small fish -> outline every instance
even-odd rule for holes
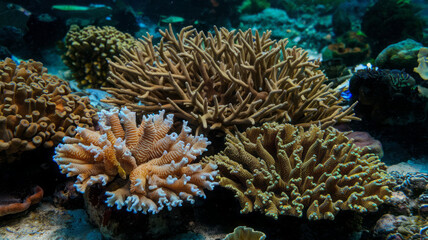
[[[345,99],[346,100],[348,100],[352,98],[352,94],[349,90],[345,90],[347,91],[343,91],[341,94],[341,97]]]
[[[17,59],[19,58],[14,55],[12,55],[11,58],[16,64],[20,64],[21,60],[19,59]]]
[[[7,4],[7,8],[10,9],[15,9],[23,13],[24,15],[28,16],[32,15],[30,14],[32,13],[21,6],[16,4],[9,3],[11,4]]]
[[[163,23],[180,23],[185,21],[186,20],[182,17],[178,16],[169,16],[169,17],[161,15],[161,20],[159,20]]]
[[[73,5],[54,5],[50,8],[52,8],[52,10],[67,11],[86,11],[90,9],[91,8],[87,6]]]

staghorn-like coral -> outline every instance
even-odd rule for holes
[[[241,213],[248,213],[257,210],[277,219],[278,215],[288,215],[302,217],[306,211],[307,218],[311,220],[326,219],[333,219],[339,210],[353,210],[358,212],[377,211],[379,205],[389,198],[391,194],[389,187],[393,182],[386,174],[386,167],[375,154],[360,155],[361,149],[356,147],[344,134],[331,127],[323,130],[313,124],[306,132],[302,127],[298,127],[288,124],[266,123],[259,127],[248,128],[245,133],[239,133],[235,136],[228,134],[225,150],[217,155],[204,158],[203,161],[217,164],[220,172],[219,179],[220,185],[235,192],[242,208]]]
[[[194,202],[193,196],[205,196],[203,189],[212,189],[217,183],[213,180],[217,174],[216,164],[209,164],[193,163],[197,157],[203,153],[210,142],[203,135],[197,136],[190,135],[191,130],[184,120],[181,132],[168,134],[173,123],[173,115],[169,113],[164,120],[165,111],[145,116],[139,126],[136,125],[136,113],[122,107],[121,112],[117,109],[100,112],[100,132],[82,128],[77,129],[78,134],[73,138],[68,137],[64,139],[65,144],[57,146],[54,159],[67,176],[77,176],[76,187],[78,191],[83,192],[89,186],[99,183],[104,186],[116,179],[121,177],[122,181],[116,181],[112,189],[106,192],[107,198],[106,203],[110,206],[116,205],[119,210],[126,205],[128,211],[139,212],[139,211],[156,213],[165,207],[170,208],[181,205],[183,201]]]
[[[67,82],[55,76],[48,74],[42,63],[31,60],[27,62],[22,61],[18,66],[13,60],[8,58],[0,63],[0,163],[6,161],[13,161],[15,155],[25,151],[32,150],[39,146],[52,147],[61,142],[64,136],[74,136],[76,126],[86,127],[91,128],[97,118],[96,110],[89,104],[89,99],[72,94]]]
[[[171,29],[160,32],[162,36],[161,43],[155,47],[152,42],[153,36],[148,35],[141,40],[139,46],[128,51],[124,50],[120,58],[114,58],[115,62],[110,62],[110,81],[115,87],[105,89],[115,97],[103,101],[120,106],[126,106],[135,111],[155,112],[161,109],[168,111],[198,127],[197,131],[204,129],[225,129],[235,125],[242,126],[250,126],[258,122],[277,121],[291,123],[301,126],[308,126],[312,123],[322,124],[323,128],[338,122],[348,122],[356,118],[353,113],[353,106],[346,109],[339,105],[342,101],[340,94],[324,84],[325,76],[319,68],[319,62],[309,60],[305,51],[299,48],[286,48],[287,40],[274,41],[270,39],[271,32],[265,32],[261,35],[256,31],[229,31],[225,28],[215,29],[215,34],[200,32],[190,26],[182,29],[176,36]]]
[[[81,29],[76,25],[72,25],[65,38],[64,47],[66,51],[62,57],[63,61],[72,71],[73,78],[77,80],[80,86],[91,88],[97,88],[108,85],[107,79],[108,71],[108,59],[114,56],[118,56],[122,49],[132,48],[136,41],[130,34],[121,32],[111,26],[98,27],[94,26],[88,26]]]

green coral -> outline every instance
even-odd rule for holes
[[[270,7],[270,4],[268,0],[244,0],[240,7],[239,8],[239,12],[242,13],[248,14],[252,14],[260,12],[265,9]]]

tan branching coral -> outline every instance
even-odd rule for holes
[[[89,103],[89,99],[72,94],[67,82],[53,75],[47,74],[47,69],[43,67],[42,63],[33,61],[22,62],[17,66],[12,59],[7,58],[6,60],[0,62],[0,151],[1,153],[0,162],[13,160],[12,154],[19,153],[25,151],[32,150],[39,146],[52,147],[61,142],[64,136],[74,136],[76,126],[87,127],[93,127],[93,122],[97,117],[96,111]]]
[[[266,123],[260,128],[255,127],[249,128],[243,133],[238,133],[237,136],[227,135],[227,141],[225,150],[217,155],[204,158],[204,161],[218,164],[220,174],[219,179],[220,185],[234,191],[241,204],[241,213],[247,213],[257,210],[263,212],[268,216],[276,218],[280,215],[288,215],[300,217],[306,212],[307,218],[311,220],[324,219],[333,219],[339,210],[353,210],[358,212],[377,211],[379,205],[389,198],[391,194],[388,186],[393,182],[386,174],[386,167],[375,154],[361,154],[361,149],[356,147],[345,135],[331,127],[323,130],[313,124],[308,130],[288,124]]]
[[[114,56],[119,56],[120,51],[134,46],[136,41],[130,34],[121,32],[111,26],[98,27],[94,26],[88,26],[81,29],[76,25],[72,25],[65,38],[64,46],[66,50],[65,54],[62,56],[63,62],[71,69],[74,79],[78,80],[80,87],[97,88],[108,85],[107,78],[109,68],[108,65],[108,59]]]
[[[216,164],[208,164],[192,163],[206,148],[210,143],[203,135],[199,136],[190,135],[191,129],[187,126],[187,122],[183,122],[182,132],[168,134],[173,123],[173,115],[169,113],[164,120],[164,111],[144,117],[141,124],[137,126],[135,113],[124,108],[119,112],[118,108],[110,111],[103,110],[100,114],[100,131],[94,131],[83,128],[78,128],[76,137],[63,139],[65,143],[57,147],[54,159],[67,176],[77,176],[76,187],[78,191],[84,192],[87,187],[97,183],[104,185],[112,181],[118,176],[124,180],[124,184],[106,193],[108,206],[116,205],[119,210],[126,205],[128,211],[156,213],[165,207],[170,208],[181,205],[183,201],[194,202],[193,196],[205,196],[203,189],[212,189],[217,183],[213,180],[217,174]]]
[[[352,107],[345,109],[338,105],[342,102],[341,95],[324,84],[325,76],[318,68],[320,62],[308,60],[307,52],[299,48],[286,48],[287,40],[274,41],[270,39],[271,32],[265,32],[261,35],[256,31],[229,31],[225,28],[215,29],[215,34],[199,32],[187,26],[176,36],[171,29],[161,32],[162,38],[159,45],[154,46],[150,35],[141,40],[139,46],[123,53],[121,57],[110,63],[111,69],[109,80],[115,87],[105,89],[114,96],[104,102],[128,107],[132,110],[143,110],[149,112],[165,109],[203,129],[224,129],[236,125],[250,126],[258,122],[277,121],[291,123],[307,127],[312,123],[320,123],[324,127],[340,122],[348,122],[354,118]]]

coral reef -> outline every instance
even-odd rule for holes
[[[393,171],[389,174],[395,179],[397,184],[394,188],[391,198],[388,200],[389,210],[390,213],[383,216],[378,220],[374,229],[374,235],[383,239],[396,239],[400,240],[409,239],[424,239],[428,238],[428,173],[413,172],[402,174],[396,171]],[[398,214],[396,216],[392,214]]]
[[[204,158],[203,161],[217,164],[220,172],[219,181],[220,185],[235,192],[242,208],[241,213],[247,213],[257,210],[276,219],[280,215],[288,215],[301,217],[306,213],[307,218],[311,220],[326,219],[333,219],[340,210],[351,210],[359,212],[377,211],[379,205],[388,200],[391,194],[389,188],[394,182],[386,175],[386,166],[380,161],[379,157],[373,154],[360,154],[362,150],[354,145],[344,134],[331,127],[324,130],[314,125],[308,130],[288,124],[266,123],[259,127],[248,128],[245,133],[239,133],[235,136],[228,134],[225,150],[217,155]]]
[[[278,121],[291,123],[301,126],[308,126],[312,123],[321,124],[323,128],[338,122],[348,122],[356,118],[353,114],[353,106],[346,109],[339,105],[342,101],[339,92],[333,90],[323,83],[325,76],[318,68],[319,62],[308,60],[307,53],[299,48],[286,48],[287,40],[274,41],[269,38],[271,32],[266,32],[261,35],[256,31],[229,31],[225,28],[215,29],[215,35],[198,32],[190,27],[183,28],[176,37],[171,28],[161,33],[163,37],[158,47],[153,46],[150,34],[140,41],[142,46],[123,53],[122,59],[115,58],[115,62],[111,62],[111,76],[109,80],[115,87],[106,89],[115,98],[108,98],[105,102],[128,107],[132,110],[141,110],[151,112],[163,109],[198,126],[198,130],[205,129],[225,129],[234,126],[251,126],[257,122]]]
[[[311,51],[319,52],[323,47],[331,42],[332,33],[331,30],[331,16],[329,15],[323,14],[322,10],[309,14],[304,11],[301,14],[293,15],[295,12],[290,11],[286,8],[267,8],[260,12],[253,14],[242,14],[239,18],[239,29],[252,29],[260,32],[269,31],[271,32],[270,38],[277,40],[287,38],[290,40],[290,44]]]
[[[407,39],[388,46],[379,53],[375,60],[375,66],[376,66],[382,69],[404,69],[404,72],[411,73],[415,67],[417,67],[418,52],[423,46],[422,44],[411,39]]]
[[[343,63],[348,66],[353,66],[358,64],[366,60],[370,55],[370,47],[366,39],[365,35],[359,32],[348,31],[337,39],[336,43],[331,44],[326,47],[322,50],[322,54],[323,60],[329,60],[338,58],[343,60]]]
[[[423,41],[423,31],[425,23],[423,19],[417,13],[418,9],[412,4],[414,3],[401,4],[396,0],[379,0],[366,11],[362,19],[361,26],[362,31],[367,35],[370,43],[373,55],[375,56],[385,48],[390,45],[409,38],[419,42]]]
[[[401,216],[396,216],[389,214],[385,214],[382,218],[378,220],[374,229],[374,233],[376,237],[383,237],[382,239],[406,240],[415,239],[428,239],[428,219],[418,216],[407,216],[399,215]]]
[[[14,214],[26,211],[30,206],[39,203],[43,197],[44,192],[42,188],[39,186],[35,186],[32,190],[24,199],[16,198],[12,196],[7,196],[6,198],[2,195],[0,199],[0,217],[5,215]]]
[[[0,108],[0,150],[1,152],[0,163],[6,161],[13,161],[15,155],[21,152],[35,149],[39,146],[52,147],[59,143],[64,136],[74,136],[76,126],[87,127],[92,127],[96,118],[96,112],[93,107],[89,104],[89,100],[70,93],[71,91],[67,82],[57,77],[47,73],[47,69],[43,67],[42,63],[31,60],[27,62],[22,61],[18,66],[10,58],[0,62],[0,97],[1,101]]]
[[[203,153],[210,142],[203,135],[199,136],[190,135],[191,130],[184,121],[181,133],[168,133],[173,123],[173,115],[169,113],[164,120],[164,111],[145,116],[139,126],[136,125],[136,114],[124,107],[122,110],[115,109],[108,111],[103,110],[100,114],[100,131],[94,131],[83,128],[76,128],[77,134],[72,138],[68,137],[64,139],[64,143],[57,147],[54,159],[67,176],[77,176],[76,187],[78,191],[85,192],[87,187],[99,183],[104,186],[116,179],[111,190],[106,192],[108,206],[115,206],[119,209],[126,205],[128,211],[157,213],[165,207],[170,208],[182,205],[183,201],[194,202],[194,196],[205,196],[203,189],[212,189],[217,183],[213,181],[217,173],[215,164],[207,164],[193,163],[197,157]]]
[[[422,123],[426,121],[426,112],[425,108],[427,101],[418,91],[423,88],[417,87],[415,79],[408,74],[399,70],[375,69],[368,68],[368,69],[359,70],[351,79],[349,85],[349,89],[352,94],[354,100],[358,100],[359,103],[356,108],[356,112],[358,113],[366,120],[376,123],[395,126],[404,126],[413,123]]]
[[[250,227],[240,226],[234,229],[233,233],[228,234],[223,240],[262,240],[266,239],[266,237],[264,233],[259,231],[256,231]]]
[[[136,41],[130,34],[121,32],[111,26],[98,27],[94,26],[88,26],[81,29],[76,25],[72,25],[65,38],[64,47],[66,51],[62,57],[65,64],[71,69],[73,77],[78,81],[80,86],[91,88],[97,88],[103,86],[107,86],[108,82],[106,81],[109,69],[107,60],[114,56],[118,56],[123,49],[128,49],[134,46]]]

